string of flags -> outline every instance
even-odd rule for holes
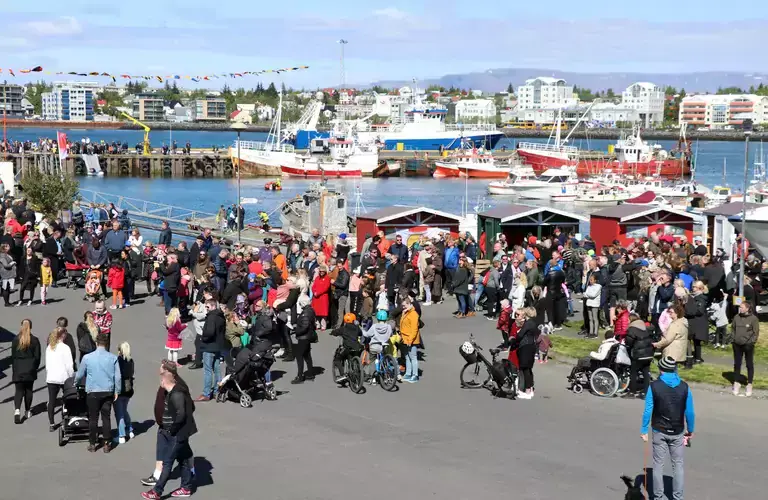
[[[279,74],[290,72],[305,70],[310,66],[303,65],[301,66],[255,71],[250,71],[223,73],[196,76],[172,74],[173,75],[147,75],[125,74],[113,74],[105,72],[91,71],[93,72],[62,71],[56,72],[45,70],[40,66],[36,66],[30,69],[23,69],[17,70],[19,74],[41,73],[47,75],[68,75],[86,77],[90,76],[95,77],[110,77],[114,83],[118,78],[130,80],[156,80],[162,83],[167,80],[189,80],[195,82],[206,81],[214,79],[227,78],[231,79],[268,74]],[[0,75],[5,71],[12,76],[16,77],[16,70],[0,68]]]

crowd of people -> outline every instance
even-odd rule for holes
[[[70,154],[94,154],[101,155],[126,154],[130,151],[140,154],[143,152],[143,142],[139,142],[131,147],[127,141],[93,141],[89,138],[82,138],[78,140],[67,140],[67,149]],[[36,141],[30,141],[6,140],[0,141],[0,153],[18,154],[25,153],[57,153],[59,146],[55,138],[41,138]],[[188,140],[183,147],[179,148],[178,143],[174,140],[170,145],[163,143],[160,150],[163,155],[174,154],[191,154],[191,145]]]
[[[71,223],[45,217],[38,222],[24,200],[3,200],[3,234],[0,240],[0,277],[5,305],[31,305],[39,285],[42,305],[55,298],[53,290],[76,268],[84,274],[102,273],[85,291],[95,304],[71,336],[66,318],[59,318],[44,347],[32,333],[32,321],[24,320],[13,344],[14,420],[20,424],[31,417],[32,387],[44,358],[49,396],[48,413],[52,431],[56,401],[69,379],[86,386],[90,426],[89,451],[98,450],[98,420],[102,419],[102,449],[107,453],[114,447],[109,425],[112,409],[118,422],[117,444],[134,437],[128,406],[133,392],[133,365],[129,343],[121,342],[116,355],[110,354],[112,311],[131,306],[138,282],[145,281],[148,295],[157,296],[165,314],[167,360],[163,362],[155,412],[159,430],[156,471],[143,482],[154,487],[144,498],[160,498],[174,460],[183,465],[182,486],[175,496],[183,496],[191,489],[190,437],[195,431],[191,390],[178,373],[185,357],[190,369],[203,369],[203,386],[194,401],[200,403],[216,399],[225,366],[231,366],[237,349],[250,348],[263,340],[280,347],[275,356],[297,364],[293,385],[315,379],[312,345],[319,340],[318,332],[327,331],[343,340],[333,364],[340,369],[343,356],[358,354],[367,343],[372,355],[392,344],[400,366],[400,382],[415,383],[420,379],[419,350],[424,349],[422,308],[455,298],[454,318],[463,320],[484,310],[487,320],[494,321],[511,360],[521,373],[519,399],[534,398],[533,364],[546,362],[552,341],[547,332],[560,330],[574,314],[574,301],[583,302],[583,336],[597,337],[599,329],[609,329],[612,340],[626,344],[632,361],[630,395],[659,403],[648,372],[655,351],[661,352],[667,370],[702,362],[702,345],[710,341],[716,347],[732,344],[737,380],[743,358],[747,365],[746,397],[752,394],[754,348],[760,334],[755,313],[764,265],[752,254],[748,254],[743,300],[734,307],[739,272],[730,267],[724,250],[711,254],[702,243],[654,233],[625,247],[618,242],[598,250],[589,235],[581,240],[556,228],[553,235],[540,239],[530,235],[515,245],[502,234],[492,245],[493,255],[484,255],[487,235],[481,234],[478,244],[470,234],[422,236],[407,245],[402,236],[368,235],[359,253],[352,253],[346,235],[322,235],[315,229],[306,241],[298,235],[278,245],[267,239],[258,247],[229,242],[206,229],[189,246],[183,240],[174,245],[172,230],[164,223],[156,244],[131,227],[126,213],[113,206],[73,206]],[[9,300],[18,282],[18,301]],[[479,260],[485,257],[491,264],[482,270]],[[740,381],[734,383],[733,393],[740,394]],[[673,375],[662,378],[676,387]]]

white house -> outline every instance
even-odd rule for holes
[[[494,101],[490,99],[465,99],[456,103],[455,108],[455,119],[457,123],[465,120],[469,120],[486,123],[494,123],[496,119],[496,107]]]
[[[255,109],[253,113],[258,121],[269,121],[273,120],[276,112],[275,108],[271,106],[263,104],[259,104]]]
[[[238,109],[234,110],[229,116],[230,121],[235,123],[239,123],[250,124],[253,122],[253,118],[251,114],[245,111]]]
[[[565,80],[551,77],[538,77],[532,79],[526,80],[525,84],[519,87],[517,92],[518,108],[521,110],[543,108],[561,108],[575,106],[578,104],[578,99],[574,97],[573,86],[567,85]]]
[[[664,89],[652,83],[646,82],[638,82],[629,86],[622,94],[622,100],[621,104],[623,108],[636,110],[639,121],[643,122],[645,127],[649,127],[653,123],[661,123],[663,120],[664,112],[665,96]]]

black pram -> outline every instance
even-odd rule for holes
[[[277,400],[277,393],[268,375],[271,367],[275,360],[271,341],[256,339],[251,345],[251,347],[233,348],[231,353],[234,360],[233,366],[228,366],[226,375],[220,383],[217,401],[223,402],[229,399],[239,400],[241,406],[246,408],[251,406],[254,392],[261,392],[266,400]]]
[[[63,446],[73,439],[87,439],[89,432],[89,423],[85,389],[83,386],[76,386],[74,382],[74,377],[66,380],[63,387],[62,402],[62,421],[59,427],[58,438],[59,446]]]

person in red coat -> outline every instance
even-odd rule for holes
[[[108,272],[108,285],[112,290],[112,305],[109,309],[123,308],[123,294],[122,296],[125,280],[125,270],[121,262],[114,260]]]
[[[318,277],[312,283],[311,289],[312,293],[312,300],[311,305],[320,324],[320,329],[325,330],[330,308],[330,299],[329,295],[331,286],[331,280],[327,274],[328,270],[327,266],[323,265],[318,269]]]

